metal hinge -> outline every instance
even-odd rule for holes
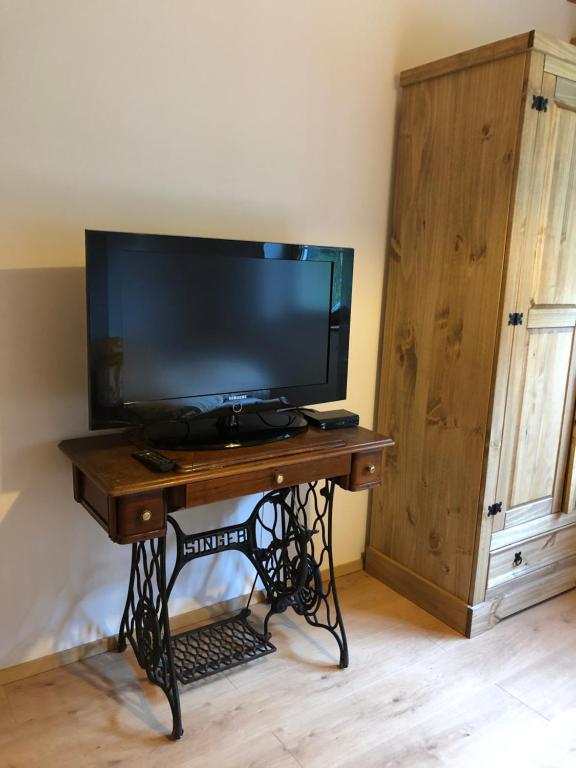
[[[488,507],[488,516],[494,516],[498,513],[502,511],[502,502],[498,502],[493,504]]]
[[[518,325],[522,325],[523,321],[523,313],[513,312],[515,313],[509,313],[508,325],[514,326]]]
[[[548,104],[548,99],[540,95],[534,95],[532,103],[532,109],[542,112],[547,112]]]

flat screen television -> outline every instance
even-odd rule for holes
[[[251,444],[288,437],[306,426],[296,407],[340,400],[346,395],[353,261],[352,248],[86,230],[86,253],[90,426],[92,430],[140,424],[152,445],[171,448],[210,448]]]

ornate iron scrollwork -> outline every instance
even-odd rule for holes
[[[196,534],[186,534],[172,516],[167,516],[176,534],[176,560],[168,585],[166,581],[166,539],[161,538],[135,543],[132,549],[132,564],[127,600],[120,628],[118,649],[124,650],[128,639],[149,680],[163,689],[169,701],[173,717],[172,739],[181,737],[182,728],[177,680],[190,682],[274,651],[269,639],[268,625],[272,616],[291,607],[311,625],[328,630],[338,643],[341,667],[348,666],[348,648],[336,591],[331,545],[332,514],[334,481],[327,479],[321,487],[317,480],[301,488],[297,486],[271,491],[258,502],[246,522]],[[252,563],[265,588],[270,608],[264,620],[264,629],[261,634],[246,621],[250,611],[244,610],[241,615],[171,638],[168,617],[168,600],[179,573],[186,564],[197,558],[228,550],[241,551]]]
[[[322,598],[322,578],[319,568],[310,555],[306,555],[302,577],[302,583],[296,593],[296,600],[293,605],[295,612],[302,616],[317,611],[320,605]]]
[[[336,590],[332,552],[332,516],[334,489],[334,480],[327,480],[320,486],[319,481],[312,482],[303,487],[295,486],[290,489],[290,517],[293,526],[305,532],[306,544],[306,553],[297,553],[295,564],[288,570],[292,574],[298,574],[289,578],[292,588],[289,603],[299,615],[303,615],[309,625],[327,629],[337,641],[340,653],[339,665],[343,668],[348,666],[349,660],[347,641]],[[265,630],[272,614],[277,611],[273,601],[265,622]],[[324,580],[321,575],[322,571],[328,571],[328,578]]]
[[[165,693],[169,702],[173,718],[173,729],[170,738],[177,739],[183,734],[178,689],[174,667],[169,625],[168,606],[168,597],[166,587],[166,539],[161,538],[135,543],[132,546],[132,559],[129,588],[125,607],[119,631],[118,650],[124,651],[129,640],[139,664],[145,671],[149,680],[160,687]]]
[[[264,623],[264,635],[268,636],[268,625],[272,615],[283,612],[291,607],[310,624],[328,630],[337,640],[340,652],[340,667],[348,665],[348,651],[344,627],[336,593],[331,548],[331,535],[334,480],[312,482],[301,488],[297,486],[274,490],[263,496],[246,522],[196,534],[186,534],[172,517],[168,518],[176,534],[177,544],[176,562],[168,590],[169,595],[181,569],[191,560],[211,554],[228,550],[241,551],[252,563],[265,588],[270,609]],[[322,579],[321,571],[327,571],[328,578]]]
[[[135,653],[140,666],[145,669],[150,668],[154,669],[159,664],[162,652],[161,641],[161,631],[156,610],[152,603],[144,597],[138,602],[134,616],[134,629],[136,637],[136,648]]]

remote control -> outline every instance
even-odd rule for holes
[[[143,464],[149,468],[161,472],[167,472],[175,469],[176,463],[169,458],[155,451],[148,449],[143,449],[134,453],[133,456]]]

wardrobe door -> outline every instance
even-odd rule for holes
[[[502,514],[495,516],[493,532],[556,514],[558,526],[570,522],[562,513],[576,510],[576,480],[574,476],[571,444],[576,388],[576,84],[548,72],[544,75],[541,102],[534,106],[540,108],[535,158],[533,215],[537,217],[536,237],[525,259],[521,275],[517,306],[508,308],[514,328],[511,369],[508,387],[496,502],[502,501]]]

